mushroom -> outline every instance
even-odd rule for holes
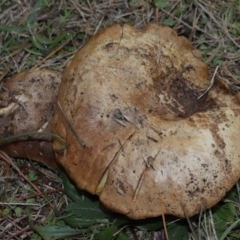
[[[0,91],[0,140],[17,134],[31,132],[51,132],[51,125],[55,104],[56,97],[61,79],[61,73],[56,71],[45,69],[19,73],[10,78],[3,81]],[[33,160],[40,161],[51,166],[56,167],[56,163],[52,148],[51,135],[45,135],[32,135],[28,137],[17,138],[10,141],[4,142],[0,145],[0,149],[14,157],[25,158],[29,158]]]
[[[232,94],[228,88],[216,81],[209,92],[212,83],[209,79],[206,64],[202,62],[200,52],[185,38],[177,35],[175,31],[167,27],[150,24],[140,30],[126,24],[122,26],[117,24],[103,30],[91,38],[85,46],[79,50],[65,69],[57,98],[58,104],[54,116],[52,130],[66,140],[67,148],[63,151],[55,151],[56,158],[79,188],[98,195],[102,203],[110,209],[134,219],[142,219],[167,214],[183,217],[196,215],[202,209],[211,207],[223,198],[226,193],[237,181],[240,175],[240,151],[237,132],[240,132],[240,108],[238,95]],[[59,141],[54,138],[53,145],[54,149],[59,147]]]

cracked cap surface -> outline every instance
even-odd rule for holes
[[[240,109],[237,96],[231,94],[227,88],[216,84],[210,92],[202,95],[210,84],[206,65],[202,62],[200,53],[186,38],[177,36],[176,32],[169,28],[150,24],[141,30],[128,25],[114,25],[99,32],[79,51],[65,69],[58,97],[62,111],[59,107],[55,112],[52,130],[66,140],[68,148],[63,153],[56,152],[57,161],[64,167],[77,186],[99,196],[101,202],[110,209],[136,219],[158,216],[162,214],[170,214],[181,217],[194,215],[204,208],[208,208],[217,203],[236,182],[240,176],[239,163],[240,151],[236,132],[240,131],[239,113]],[[59,144],[54,140],[53,147]]]

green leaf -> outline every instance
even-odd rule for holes
[[[38,56],[43,56],[43,54],[41,52],[35,51],[31,49],[27,48],[24,48],[25,51],[31,54]]]
[[[230,233],[230,236],[235,238],[236,239],[240,239],[240,233],[234,232],[235,233]]]
[[[118,235],[117,240],[130,240],[130,238],[124,234],[122,234],[122,233]]]
[[[70,226],[74,228],[86,228],[90,227],[94,225],[101,224],[108,224],[110,223],[108,219],[98,219],[94,221],[93,221],[90,219],[79,218],[73,215],[64,215],[63,218],[64,221]]]
[[[6,208],[4,208],[2,213],[4,214],[2,215],[8,215],[10,212],[10,210],[7,206]]]
[[[50,40],[46,37],[43,35],[38,34],[34,34],[34,39],[35,37],[36,41],[40,42],[42,44],[48,45],[52,43],[52,40]]]
[[[160,217],[156,218],[150,219],[139,220],[134,222],[136,223],[133,223],[134,226],[139,229],[145,231],[150,231],[159,229],[163,227],[163,225],[162,218]]]
[[[240,28],[240,22],[236,22],[235,25],[237,28]]]
[[[218,215],[218,217],[227,222],[232,222],[234,221],[235,213],[235,207],[233,203],[226,203],[224,204],[219,207],[217,207],[217,211],[214,214],[214,216]]]
[[[205,44],[201,44],[199,48],[201,50],[207,50],[208,48]]]
[[[21,32],[23,31],[23,28],[21,27],[14,26],[4,25],[0,25],[0,30],[5,31],[9,31],[18,32],[16,33]]]
[[[14,210],[14,211],[16,215],[16,216],[20,216],[22,213],[22,209],[20,207],[16,207]]]
[[[57,44],[63,40],[67,38],[67,39],[72,36],[71,35],[69,32],[67,34],[66,32],[62,34],[54,39],[51,44],[53,46]]]
[[[199,45],[200,44],[201,44],[205,42],[206,40],[206,38],[201,36],[197,41]]]
[[[48,7],[50,7],[50,3],[46,0],[44,0],[45,5]]]
[[[38,0],[36,1],[31,14],[29,15],[28,22],[30,24],[36,21],[36,20],[38,13],[46,7],[47,7],[46,1],[42,0]]]
[[[84,33],[85,34],[81,33],[79,33],[76,35],[76,39],[80,40],[84,40],[82,39],[86,38],[86,34]]]
[[[216,216],[212,218],[214,218],[214,227],[219,237],[225,230],[226,228],[226,221],[222,220],[218,215],[216,218]]]
[[[44,50],[45,52],[46,48],[47,47],[45,47],[40,43],[37,41],[36,40],[33,36],[31,39],[31,40],[33,44],[36,48],[40,50]]]
[[[27,201],[29,203],[34,203],[35,202],[35,198],[28,198]]]
[[[167,19],[163,21],[163,24],[167,26],[174,26],[175,22],[173,19]]]
[[[42,240],[42,239],[38,234],[34,234],[31,236],[31,240]]]
[[[137,0],[131,0],[129,3],[130,8],[131,7],[135,7],[139,6],[139,1]]]
[[[220,65],[223,61],[221,56],[216,56],[212,61],[213,65],[218,66],[216,65]]]
[[[63,238],[74,236],[78,234],[81,234],[85,232],[90,231],[88,230],[78,229],[72,228],[68,226],[56,227],[58,226],[33,226],[33,229],[45,240],[51,240]]]
[[[75,202],[70,203],[66,208],[66,213],[63,217],[64,221],[66,221],[70,226],[75,227],[79,227],[83,228],[88,227],[94,224],[101,223],[109,223],[109,217],[111,220],[111,216],[107,214],[101,209],[98,198],[95,198],[95,196],[93,196],[77,189],[76,187],[69,178],[64,172],[61,172],[63,184],[64,186],[64,190],[67,196]]]
[[[95,239],[100,240],[111,240],[113,239],[113,235],[115,230],[115,226],[111,226],[107,228],[100,232]]]
[[[227,14],[227,21],[228,23],[232,22],[233,17],[234,5],[235,4],[231,4],[229,8],[229,10]]]
[[[76,202],[80,200],[82,200],[82,191],[78,189],[70,179],[65,172],[59,170],[64,188],[64,192],[72,201]]]
[[[168,2],[165,0],[153,0],[153,4],[158,8],[161,9],[162,8],[166,8],[168,6]]]
[[[32,181],[32,182],[37,180],[38,178],[35,173],[34,171],[30,171],[28,175],[29,180]]]
[[[239,226],[240,220],[239,218],[238,220],[237,220],[228,227],[219,239],[219,240],[223,240],[226,239],[227,235],[231,232],[231,230],[238,226]]]
[[[3,40],[3,45],[4,46],[0,47],[0,54],[2,54],[2,52],[9,52],[10,55],[11,49],[12,47],[16,47],[18,44],[19,46],[19,44],[15,38],[15,37],[9,37],[11,38],[7,38],[4,42]],[[10,31],[15,32],[16,37],[20,32],[24,31],[22,27],[8,26],[4,25],[0,25],[0,30],[5,31]]]
[[[67,206],[66,211],[67,212],[72,214],[79,218],[90,220],[93,222],[97,220],[106,219],[107,217],[107,216],[101,209],[99,205],[99,201],[98,200],[94,201],[89,198],[85,197],[84,199],[73,203],[71,203]]]
[[[183,13],[185,10],[185,6],[183,5],[179,7],[178,8],[175,13],[175,17],[179,18]]]
[[[187,240],[189,239],[188,226],[185,222],[186,221],[177,221],[179,222],[169,223],[171,224],[167,225],[167,229],[169,237],[170,240],[177,240],[175,239],[182,240]]]
[[[115,226],[120,227],[124,225],[130,225],[135,227],[140,230],[145,231],[151,231],[159,229],[163,227],[162,218],[162,217],[149,218],[140,220],[134,220],[126,217],[126,216],[114,213],[111,214]],[[114,218],[115,216],[115,220]],[[110,216],[110,213],[109,214]],[[110,220],[110,217],[109,218]],[[172,218],[171,219],[172,221]]]

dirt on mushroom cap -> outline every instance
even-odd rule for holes
[[[54,116],[53,131],[66,140],[68,147],[64,153],[56,153],[57,160],[66,170],[70,176],[79,187],[99,196],[104,205],[115,211],[136,219],[158,216],[162,214],[170,214],[181,217],[194,215],[202,209],[210,207],[219,201],[236,182],[240,174],[238,166],[240,153],[235,133],[240,130],[238,118],[240,108],[236,97],[222,86],[217,85],[207,94],[202,95],[210,84],[206,65],[202,62],[200,53],[187,39],[178,36],[171,28],[148,24],[143,30],[126,25],[113,25],[94,36],[75,56],[65,69],[58,97],[61,108],[57,108]],[[54,140],[53,147],[58,143]]]
[[[62,74],[60,72],[47,69],[42,69],[29,72],[22,72],[15,75],[9,79],[5,79],[0,90],[0,122],[1,126],[0,131],[0,140],[17,134],[31,132],[51,132],[51,124],[53,115],[55,108],[55,102],[61,79]],[[32,135],[28,137],[18,138],[0,145],[0,149],[4,151],[13,157],[26,158],[42,162],[51,166],[56,167],[55,158],[52,149],[52,141],[50,135]]]

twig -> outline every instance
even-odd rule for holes
[[[37,192],[38,193],[41,195],[43,195],[43,194],[38,187],[29,180],[20,170],[14,163],[10,157],[4,152],[0,150],[0,157],[2,157],[2,159],[14,168],[22,178],[32,186]],[[45,197],[45,201],[46,199],[48,203],[51,208],[54,209],[54,207]]]
[[[162,11],[176,20],[180,21],[181,23],[190,29],[194,28],[182,20],[176,17],[167,11],[163,9],[160,10]],[[202,29],[197,26],[196,25],[196,29],[201,32],[211,37],[212,37],[212,35]]]
[[[166,225],[165,214],[163,212],[163,207],[161,203],[160,204],[160,205],[162,213],[162,219],[164,228],[164,232],[166,237],[166,240],[169,240],[168,233]]]
[[[10,142],[14,140],[18,139],[22,137],[28,137],[34,135],[42,135],[51,136],[53,138],[58,139],[62,144],[63,142],[64,150],[66,147],[66,142],[63,138],[62,139],[59,135],[48,132],[23,132],[25,133],[20,133],[15,135],[11,135],[11,136],[0,139],[0,146],[5,143]]]
[[[197,5],[201,7],[204,12],[207,13],[210,18],[216,23],[219,28],[223,30],[223,31],[234,44],[239,48],[240,48],[240,46],[229,34],[228,30],[224,29],[222,24],[221,24],[217,21],[213,15],[213,14],[206,10],[204,6],[202,5],[197,1],[195,1]]]
[[[8,73],[8,71],[4,72],[0,77],[0,81],[1,83],[2,79],[4,79],[4,78]]]
[[[31,194],[26,196],[23,196],[16,199],[19,201],[21,201],[27,199],[32,198],[43,195],[43,194],[47,195],[45,194],[50,194],[54,193],[63,192],[63,189],[52,189],[54,190],[49,190],[45,192],[35,194]]]
[[[10,202],[11,203],[7,202],[0,202],[0,205],[12,205],[27,206],[41,206],[39,204],[29,203],[24,203]]]
[[[216,232],[213,218],[212,214],[211,209],[209,209],[210,221],[212,228],[215,240],[219,239],[218,238]]]
[[[198,100],[204,96],[212,87],[214,83],[215,76],[219,67],[219,64],[215,69],[214,73],[211,80],[210,86],[205,90],[203,94],[202,94],[196,99]]]
[[[61,106],[60,102],[58,102],[58,105],[61,112],[64,118],[67,123],[68,126],[76,138],[80,145],[84,148],[85,148],[85,144],[81,138],[79,137],[77,133],[68,119]]]
[[[97,33],[101,25],[104,18],[105,17],[102,17],[97,26],[93,34],[94,35]]]
[[[29,230],[31,230],[31,227],[29,226],[25,227],[27,228],[22,229],[19,231],[13,234],[5,240],[9,240],[13,239],[19,235],[20,235]]]
[[[198,239],[201,239],[201,230],[200,232],[201,222],[203,210],[201,205],[201,209],[199,214],[198,223]]]
[[[180,204],[183,211],[185,217],[188,223],[190,229],[193,236],[193,239],[197,239],[197,236],[193,228],[193,226],[188,215],[187,214],[185,210],[185,206],[181,201]]]
[[[7,154],[0,150],[0,158],[1,156],[3,160],[4,160],[16,170],[22,178],[26,181],[39,193],[41,193],[41,192],[38,187],[31,182],[19,169],[14,163],[12,160]]]
[[[1,228],[0,237],[1,240],[3,235],[4,237],[4,235],[7,231],[8,233],[10,229],[18,223],[23,221],[27,216],[25,215],[23,216],[22,216],[13,220],[12,222],[8,224],[3,228]]]
[[[170,240],[169,239],[166,223],[165,215],[164,210],[164,206],[163,199],[161,193],[159,194],[160,206],[161,212],[162,216],[161,214],[164,229],[165,237],[166,235],[166,240]]]

